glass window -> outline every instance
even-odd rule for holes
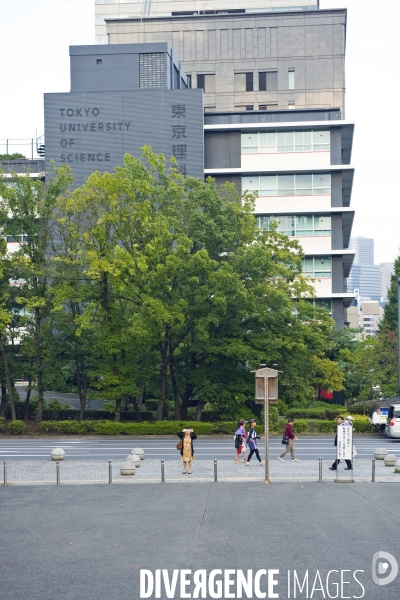
[[[242,180],[242,187],[243,191],[245,190],[254,191],[258,191],[259,189],[259,176],[256,176],[252,177],[243,177]]]
[[[278,196],[278,191],[277,184],[278,176],[274,175],[270,176],[260,176],[260,196]]]
[[[144,88],[165,87],[165,62],[164,53],[145,53],[139,55],[139,87]]]
[[[277,75],[277,71],[271,71],[267,72],[259,72],[259,91],[277,91],[277,82],[278,84]]]
[[[319,257],[316,256],[312,257],[307,257],[303,259],[303,275],[310,276],[316,278],[330,278],[332,275],[331,257],[325,257],[327,256]]]
[[[313,174],[313,194],[330,194],[331,190],[331,174]]]
[[[296,176],[295,195],[312,195],[312,174],[297,174]]]
[[[252,72],[248,73],[235,73],[234,80],[235,92],[253,91],[253,73]]]
[[[278,196],[294,196],[294,179],[295,179],[294,175],[278,175]]]
[[[330,151],[330,131],[293,131],[289,130],[286,131],[252,132],[252,136],[254,140],[253,146],[259,146],[255,152],[264,153],[287,152]]]
[[[289,70],[288,73],[288,89],[290,90],[294,90],[295,88],[295,70]]]
[[[296,233],[293,235],[302,236],[313,236],[313,215],[305,215],[303,216],[295,216],[296,223],[295,224],[295,229]]]
[[[197,75],[197,87],[203,89],[205,94],[206,93],[215,93],[215,74],[207,74],[203,75],[199,74],[201,75]]]
[[[314,218],[314,235],[331,235],[331,215],[315,215]]]
[[[278,231],[279,231],[291,237],[318,236],[327,236],[331,235],[331,216],[322,214],[318,215],[306,214],[308,215],[289,215],[287,216],[279,215],[272,217],[258,217],[259,228],[269,230],[271,222],[278,222]]]

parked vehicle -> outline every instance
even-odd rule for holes
[[[386,426],[389,409],[389,405],[385,406],[378,406],[376,404],[369,414],[369,421],[371,425],[374,432],[384,432]]]
[[[400,438],[400,404],[391,404],[389,409],[386,427],[385,428],[385,432],[388,437],[396,438]]]

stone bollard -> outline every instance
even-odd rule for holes
[[[126,463],[121,466],[120,469],[120,474],[124,476],[130,476],[135,475],[135,467],[133,463],[128,461],[126,461]]]
[[[374,452],[374,458],[377,460],[384,460],[385,456],[389,453],[388,452],[385,448],[376,448]]]
[[[396,473],[400,473],[400,459],[397,459],[394,465],[394,472]]]
[[[64,459],[65,455],[65,451],[61,448],[54,448],[51,452],[51,459],[55,461],[60,461]]]
[[[143,460],[145,454],[143,449],[139,448],[134,448],[133,450],[132,448],[131,454],[134,455],[138,456],[141,459],[139,460]]]
[[[135,467],[140,467],[140,460],[139,456],[130,454],[130,455],[127,456],[126,461],[131,463],[135,465]]]
[[[396,456],[391,454],[387,454],[384,460],[385,467],[386,466],[390,466],[388,467],[394,466],[397,460],[397,458]]]

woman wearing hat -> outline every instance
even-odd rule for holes
[[[246,463],[246,447],[245,442],[247,435],[244,425],[246,424],[246,420],[242,419],[238,422],[237,429],[235,435],[235,451],[236,449],[235,455],[234,462],[238,463],[238,457],[242,452],[243,460]]]

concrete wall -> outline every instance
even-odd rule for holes
[[[224,15],[204,15],[193,17],[172,17],[116,20],[108,22],[107,33],[111,44],[139,42],[167,42],[172,46],[186,73],[192,76],[192,88],[197,86],[197,74],[216,74],[216,92],[205,96],[205,110],[227,111],[241,110],[250,105],[256,110],[265,105],[288,109],[290,102],[297,108],[320,108],[337,107],[344,111],[344,94],[345,90],[344,71],[346,10],[326,10],[285,13],[271,13]],[[234,91],[234,72],[252,72],[254,77],[254,91],[242,92]],[[277,91],[259,91],[259,71],[277,70],[278,74]],[[295,89],[289,91],[288,72],[291,68],[295,70]]]
[[[46,170],[50,170],[50,161],[54,160],[57,165],[69,164],[75,177],[75,186],[81,185],[93,171],[113,171],[114,167],[122,164],[125,152],[140,158],[142,145],[150,145],[156,153],[162,153],[168,158],[175,155],[182,170],[187,174],[203,178],[203,99],[201,90],[186,90],[145,89],[134,92],[113,92],[46,94],[44,103],[45,113]]]

